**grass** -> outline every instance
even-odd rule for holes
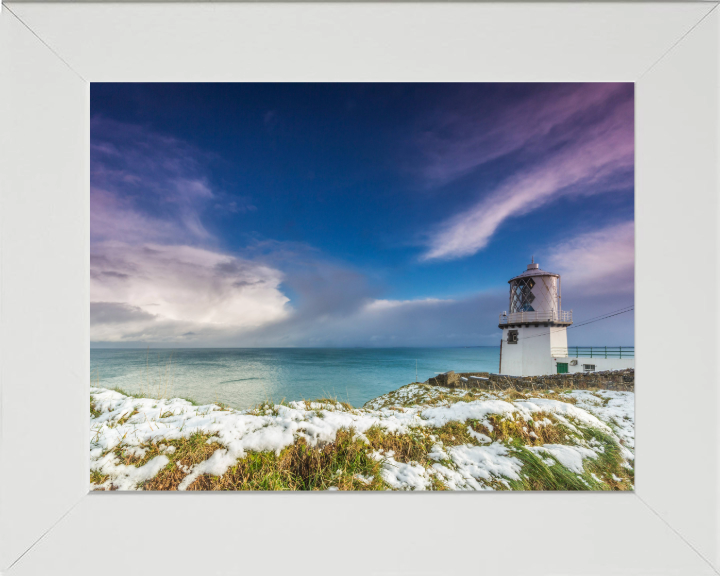
[[[130,392],[122,388],[116,386],[109,389],[128,397],[141,399],[144,398],[152,398],[145,393],[146,392],[142,392],[136,393]]]
[[[608,434],[595,428],[575,425],[580,434],[574,432],[564,425],[556,422],[545,426],[532,428],[538,438],[531,438],[524,430],[521,423],[504,420],[496,423],[494,439],[501,439],[508,443],[512,454],[523,463],[522,481],[509,480],[510,488],[517,490],[632,490],[634,482],[634,469],[625,467],[620,445]],[[588,443],[595,444],[597,457],[583,460],[583,474],[577,474],[562,466],[555,457],[549,454],[540,455],[528,449],[528,446],[548,444],[583,445]],[[536,420],[553,418],[548,414],[539,414]],[[550,460],[554,464],[546,464]]]
[[[381,463],[369,457],[367,448],[355,435],[353,430],[338,430],[336,441],[323,447],[309,447],[302,438],[276,455],[271,452],[251,452],[222,476],[202,475],[190,485],[189,490],[325,490],[334,486],[341,490],[373,490],[384,489],[385,485],[380,476]]]
[[[322,404],[330,404],[334,406],[338,404],[342,406],[345,410],[351,410],[354,408],[348,402],[340,401],[336,398],[329,398],[321,398],[311,401],[312,402]]]
[[[623,459],[621,453],[621,448],[608,434],[593,428],[588,428],[582,431],[586,440],[594,440],[602,445],[604,449],[595,460],[586,461],[586,468],[588,473],[592,473],[601,478],[602,482],[599,488],[604,489],[603,484],[613,490],[631,490],[634,483],[634,468],[628,468],[623,465]],[[616,478],[620,478],[619,482]]]
[[[119,425],[123,425],[124,424],[131,418],[136,414],[138,414],[138,410],[135,408],[132,412],[128,413],[124,416],[118,420],[117,424]]]
[[[559,490],[563,491],[574,490],[588,490],[590,485],[583,483],[579,476],[562,466],[553,458],[548,458],[556,463],[550,465],[546,464],[544,459],[520,444],[513,443],[512,455],[520,460],[523,465],[521,480],[509,480],[508,483],[513,490]]]
[[[469,429],[485,434],[507,445],[511,455],[522,462],[521,480],[508,480],[506,485],[498,481],[490,483],[497,489],[530,490],[629,490],[634,482],[633,471],[624,467],[620,447],[611,436],[593,428],[581,429],[582,440],[598,442],[604,448],[596,459],[585,459],[585,472],[579,475],[564,467],[550,455],[539,455],[529,450],[528,446],[562,442],[570,431],[560,423],[531,428],[536,431],[537,439],[527,435],[530,428],[525,421],[491,417],[492,429],[476,421],[450,422],[439,428],[418,428],[402,434],[389,432],[379,427],[374,427],[365,432],[367,444],[352,430],[340,429],[334,442],[311,448],[302,437],[278,454],[271,452],[250,452],[221,476],[201,475],[189,486],[188,490],[326,490],[332,486],[342,490],[384,490],[388,488],[381,475],[382,461],[372,457],[373,452],[389,454],[398,462],[420,465],[429,470],[436,461],[427,456],[439,441],[444,448],[461,445],[483,445],[470,434]],[[140,487],[145,490],[176,490],[193,466],[209,458],[215,450],[223,448],[211,434],[196,433],[187,438],[143,445],[145,455],[137,456],[121,448],[115,448],[115,454],[121,464],[141,466],[160,454],[166,454],[171,463],[157,475]],[[438,476],[431,475],[429,489],[446,490],[446,486]],[[91,483],[102,484],[108,478],[94,470],[91,474]],[[538,414],[537,421],[551,418],[550,414]],[[172,454],[166,453],[168,445],[176,448]]]
[[[547,444],[555,444],[564,443],[564,438],[572,433],[568,428],[557,422],[553,414],[542,412],[535,412],[533,420],[528,421],[493,415],[488,416],[487,421],[490,426],[477,421],[470,421],[470,425],[475,431],[489,436],[493,441],[510,442],[520,439],[525,445],[536,446]]]
[[[206,460],[218,449],[223,448],[212,435],[201,433],[195,433],[186,438],[167,441],[165,445],[174,447],[175,451],[169,454],[166,449],[162,450],[171,462],[153,478],[145,483],[142,487],[145,490],[176,490],[180,483],[194,465]],[[158,445],[153,445],[138,465],[142,465],[162,452]]]
[[[508,401],[536,398],[540,395],[544,398],[552,399],[573,404],[577,404],[577,399],[568,395],[573,389],[560,389],[551,391],[526,389],[520,390],[512,388],[494,391],[483,388],[446,388],[420,383],[415,383],[403,387],[366,403],[365,407],[372,407],[376,409],[396,407],[410,407],[418,405],[426,405],[430,406],[463,401],[467,402],[490,397],[495,398],[499,397]],[[416,391],[410,395],[410,387],[415,387]]]
[[[408,463],[416,462],[426,466],[432,463],[427,456],[435,442],[430,439],[430,434],[424,431],[415,429],[406,434],[390,433],[377,426],[369,429],[365,434],[368,440],[370,448],[376,451],[393,452],[393,458],[399,462]]]
[[[412,428],[406,433],[388,432],[377,425],[371,428],[365,433],[370,449],[379,452],[391,453],[394,460],[402,463],[419,464],[426,468],[431,467],[436,461],[428,456],[439,442],[444,447],[464,445],[474,445],[479,446],[484,445],[470,434],[468,423],[450,422],[438,428],[428,428],[422,427]]]
[[[508,480],[512,490],[553,490],[557,491],[582,490],[631,490],[634,482],[634,471],[621,466],[622,460],[617,453],[613,453],[612,447],[614,443],[606,444],[606,451],[595,459],[584,459],[584,472],[578,475],[564,467],[552,456],[546,457],[555,463],[549,466],[543,458],[523,446],[515,444],[512,455],[518,458],[523,464],[521,481]],[[621,480],[613,480],[613,474]]]
[[[193,406],[199,406],[199,404],[194,400],[190,398],[181,396],[175,396],[190,403]]]
[[[97,485],[103,484],[110,477],[107,475],[103,475],[100,471],[96,470],[91,470],[90,475],[90,482]]]
[[[459,445],[487,446],[478,433],[507,448],[508,456],[516,458],[522,464],[521,479],[483,480],[486,485],[497,489],[532,490],[633,490],[634,471],[624,459],[622,447],[615,436],[598,429],[584,426],[568,417],[560,418],[548,412],[535,412],[531,421],[509,415],[491,414],[482,421],[450,422],[440,427],[415,426],[402,433],[391,432],[377,425],[358,435],[353,429],[339,429],[334,442],[311,447],[302,436],[279,452],[249,452],[220,476],[202,474],[189,485],[189,490],[325,490],[329,488],[344,490],[385,490],[390,487],[382,477],[383,458],[392,458],[399,463],[419,465],[428,470],[429,490],[449,489],[433,467],[438,461],[428,455],[436,451],[439,443],[443,449]],[[140,467],[163,453],[170,463],[153,478],[137,487],[146,490],[175,490],[195,465],[205,461],[218,449],[225,449],[215,435],[199,432],[184,438],[144,443],[139,450],[121,444],[113,450],[118,463]],[[421,404],[431,405],[492,397],[512,401],[542,396],[576,404],[566,389],[549,392],[509,390],[493,394],[483,389],[445,390],[417,384],[410,392],[401,389],[380,398],[383,408],[403,411],[410,406]],[[531,449],[546,444],[593,447],[598,457],[583,459],[583,473],[577,474],[563,466],[549,453],[539,454]],[[320,417],[341,405],[344,410],[353,410],[352,405],[332,398],[321,398],[313,401],[305,401],[305,408]],[[267,400],[248,412],[259,415],[277,414],[277,404]],[[95,486],[107,483],[108,476],[95,469],[89,477]],[[123,425],[136,414],[137,409],[119,419],[116,425]],[[457,469],[452,460],[441,460],[441,464],[451,469]],[[96,418],[100,412],[91,400],[91,415]],[[231,407],[215,402],[225,411]],[[160,418],[171,415],[166,411]]]
[[[188,490],[324,490],[334,486],[342,490],[378,490],[386,487],[379,475],[381,463],[370,457],[366,445],[356,437],[354,431],[342,429],[338,433],[335,441],[323,447],[309,447],[302,437],[277,455],[273,452],[250,452],[221,476],[201,475],[189,486]],[[196,434],[187,439],[171,441],[167,443],[176,447],[175,453],[167,455],[171,463],[155,477],[141,486],[145,490],[176,490],[191,466],[205,460],[220,446],[213,441],[213,437],[205,434]],[[161,452],[155,446],[142,458],[124,457],[123,463],[142,465]]]

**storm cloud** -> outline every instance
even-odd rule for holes
[[[103,324],[121,324],[131,322],[146,322],[155,320],[157,316],[149,313],[139,307],[130,305],[122,302],[91,302],[90,310],[91,316],[91,324],[95,326]]]

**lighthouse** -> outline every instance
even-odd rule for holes
[[[572,311],[563,311],[561,307],[561,275],[541,270],[533,258],[526,271],[508,281],[510,288],[508,310],[500,315],[499,326],[502,330],[500,365],[500,374],[519,376],[534,376],[554,373],[556,369],[556,361],[552,353],[563,350],[563,356],[567,356],[567,327],[572,324]]]

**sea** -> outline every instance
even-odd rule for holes
[[[245,409],[266,401],[274,402],[331,398],[359,407],[371,399],[416,381],[422,382],[440,373],[452,370],[459,372],[481,371],[498,372],[500,347],[468,347],[464,348],[312,348],[152,349],[115,349],[91,348],[91,385],[106,388],[117,388],[133,394],[145,393],[157,397],[182,397],[203,404],[221,402],[234,408]]]

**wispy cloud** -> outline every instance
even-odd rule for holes
[[[587,195],[611,191],[631,186],[634,155],[632,88],[627,85],[603,85],[594,92],[585,86],[560,95],[557,100],[547,97],[515,107],[515,114],[506,114],[490,127],[474,126],[480,135],[459,138],[453,146],[454,156],[445,151],[439,158],[447,161],[431,163],[431,175],[441,180],[455,177],[493,158],[524,146],[530,157],[516,173],[482,196],[473,205],[445,221],[431,233],[423,259],[452,259],[471,255],[486,247],[496,230],[509,218],[526,214],[564,195]],[[505,134],[496,147],[492,147],[492,134]],[[536,122],[532,120],[533,114],[540,119]]]
[[[210,156],[179,140],[162,135],[137,125],[127,124],[96,117],[91,120],[92,139],[91,154],[91,239],[100,241],[110,238],[132,241],[154,238],[160,240],[193,241],[210,239],[211,234],[202,223],[201,215],[211,199],[217,201],[217,196],[205,174],[205,165],[210,161]]]
[[[366,306],[366,310],[371,312],[392,310],[401,307],[411,308],[412,307],[423,307],[449,304],[455,301],[451,299],[425,298],[424,299],[404,300],[396,300],[380,299],[370,301]]]
[[[599,294],[624,294],[632,296],[634,292],[634,223],[629,221],[616,224],[577,236],[559,245],[550,251],[548,261],[550,270],[562,274],[563,285],[569,292],[591,296]]]
[[[568,122],[576,121],[582,116],[593,112],[628,89],[628,84],[565,84],[533,85],[533,90],[521,90],[519,94],[514,91],[512,85],[505,85],[485,99],[480,99],[472,84],[458,87],[454,97],[448,100],[428,122],[418,139],[418,145],[423,157],[422,175],[433,185],[441,185],[464,175],[481,165],[527,146],[539,152],[549,144],[561,143],[567,136],[559,127]]]

